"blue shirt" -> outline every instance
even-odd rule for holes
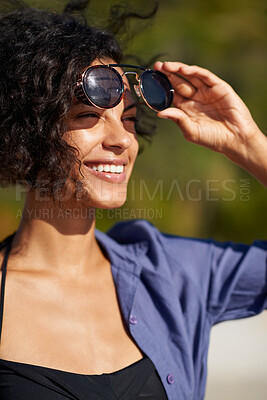
[[[96,229],[96,238],[106,251],[111,263],[112,272],[122,313],[131,334],[138,345],[152,360],[158,372],[170,400],[199,400],[204,398],[207,373],[207,358],[210,330],[213,325],[225,320],[244,318],[258,314],[267,307],[267,242],[255,241],[252,246],[217,242],[210,240],[199,240],[162,234],[146,221],[138,220],[120,223],[114,226],[107,236]]]

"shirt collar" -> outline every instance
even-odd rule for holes
[[[146,256],[148,245],[146,241],[143,241],[135,243],[123,244],[119,243],[108,235],[96,229],[95,232],[95,236],[97,240],[101,246],[105,251],[111,263],[111,267],[120,268],[124,270],[129,273],[133,274],[139,277],[142,269],[142,259]]]

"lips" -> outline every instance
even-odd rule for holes
[[[111,159],[107,160],[97,160],[83,161],[87,171],[100,179],[107,181],[111,183],[122,183],[126,177],[125,168],[127,164],[127,160],[115,159]]]

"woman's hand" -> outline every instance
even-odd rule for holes
[[[267,186],[267,139],[260,130],[254,121],[248,109],[244,103],[231,87],[231,86],[206,69],[195,66],[191,66],[178,62],[158,62],[154,65],[154,69],[161,71],[167,75],[174,89],[174,94],[173,107],[164,110],[158,113],[158,117],[172,119],[181,129],[186,139],[192,142],[222,153],[232,160],[245,168],[251,172]],[[263,166],[258,164],[259,159],[264,162],[264,174],[258,171]]]

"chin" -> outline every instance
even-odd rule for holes
[[[127,198],[127,191],[125,187],[120,189],[122,191],[114,190],[100,190],[102,191],[94,190],[88,190],[88,187],[82,192],[81,196],[76,197],[76,205],[87,208],[110,209],[118,208],[124,205]]]
[[[108,198],[95,199],[93,202],[93,198],[91,201],[89,205],[95,208],[102,209],[113,209],[122,207],[126,201],[126,195],[123,199],[121,195],[119,198],[112,198],[106,199]]]
[[[109,210],[113,209],[117,209],[120,208],[124,205],[125,201],[124,203],[115,203],[111,205],[110,203],[109,205],[105,204],[107,205],[103,204],[96,207],[96,208],[101,209],[108,209],[106,210],[111,209]]]
[[[73,202],[73,207],[108,209],[112,209],[117,208],[123,206],[127,198],[127,181],[120,184],[112,184],[100,181],[99,183],[97,180],[88,185],[83,181],[79,181],[80,185],[77,185],[72,197],[71,202]]]

